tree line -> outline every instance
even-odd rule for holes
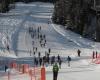
[[[54,12],[52,18],[53,22],[59,24],[64,25],[65,30],[66,29],[69,29],[80,34],[85,37],[98,41],[100,41],[100,35],[99,37],[100,33],[99,33],[100,31],[100,26],[97,24],[99,20],[99,16],[97,19],[97,13],[96,13],[97,11],[93,9],[92,10],[93,3],[94,5],[93,1],[95,0],[57,0],[54,5]],[[98,2],[97,2],[100,6],[100,1]]]
[[[39,1],[44,2],[49,2],[54,3],[54,12],[52,16],[52,18],[53,22],[59,24],[64,25],[64,28],[69,29],[80,34],[85,37],[98,41],[100,41],[100,16],[99,18],[100,14],[98,17],[97,11],[96,11],[92,9],[91,8],[92,4],[93,6],[93,1],[95,0],[0,0],[0,12],[3,13],[9,11],[10,8],[14,7],[14,5],[12,6],[10,6],[10,4],[14,4],[16,2],[24,2],[26,3]],[[98,0],[96,0],[98,5],[100,4],[100,1]]]
[[[39,1],[44,2],[53,2],[55,0],[15,0],[15,2],[25,2],[26,3]]]
[[[3,13],[7,11],[9,11],[10,7],[9,4],[15,3],[14,2],[14,0],[0,0],[0,12]]]
[[[14,7],[14,4],[16,2],[25,2],[26,3],[39,1],[44,2],[49,2],[54,3],[56,1],[54,0],[0,0],[0,11],[1,13],[5,13],[5,12],[9,11],[9,9]],[[12,4],[13,4],[13,5],[9,5]]]

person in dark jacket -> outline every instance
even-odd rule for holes
[[[9,52],[10,48],[9,50],[9,45],[7,45],[7,49]]]
[[[7,71],[8,67],[9,66],[5,65],[5,73]]]
[[[49,54],[51,51],[50,47],[48,50]]]
[[[42,56],[41,58],[40,56],[39,61],[40,67],[42,64]]]
[[[67,58],[68,63],[68,67],[70,67],[70,65],[71,57],[69,55]]]
[[[57,57],[59,63],[60,58],[61,59],[59,55],[59,53]]]
[[[59,68],[61,69],[62,60],[61,59],[57,62],[59,63]]]
[[[95,59],[95,52],[93,50],[92,58]]]
[[[56,62],[53,66],[53,80],[57,80],[57,79],[59,68]]]
[[[52,56],[51,59],[51,65],[54,64],[55,60],[55,56]]]
[[[98,52],[96,50],[96,58],[98,58]]]
[[[78,56],[79,58],[80,56],[81,50],[80,52],[79,48],[77,52]]]

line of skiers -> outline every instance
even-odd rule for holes
[[[33,27],[29,27],[29,34],[30,34],[32,39],[37,38],[39,41],[39,43],[41,47],[45,47],[46,43],[47,43],[46,39],[46,35],[41,33],[41,27],[40,25],[37,29],[33,29]],[[34,45],[34,42],[36,41],[32,41],[32,45]]]
[[[45,47],[46,41],[46,36],[41,33],[41,26],[38,26],[38,28],[33,29],[33,27],[29,27],[29,34],[30,34],[32,39],[35,39],[33,38],[38,39],[39,43],[41,47]],[[32,42],[33,48],[33,55],[37,54],[35,53],[41,53],[39,52],[38,51],[38,47],[35,46],[35,41],[37,40],[33,40]],[[34,59],[36,66],[38,63],[39,60],[40,61],[40,65],[41,65],[41,61],[42,61],[40,57],[38,61],[36,58],[35,57],[35,61]],[[32,51],[30,49],[29,53],[30,51],[30,56],[32,56]]]
[[[37,32],[39,41],[41,47],[45,47],[46,43],[47,43],[46,39],[46,35],[41,33],[41,29],[42,31],[41,27],[42,26],[38,27],[38,31],[37,29],[38,33]]]
[[[51,64],[52,66],[56,61],[59,65],[59,67],[60,69],[63,61],[61,57],[62,56],[57,55],[59,56],[50,56],[50,54],[49,53],[45,53],[45,56],[41,56],[41,53],[39,51],[38,56],[37,58],[34,54],[34,65],[36,66],[40,66],[44,65],[47,66]],[[67,57],[68,67],[70,67],[70,65],[71,57],[69,56]]]
[[[62,61],[60,56],[58,55],[57,57],[53,56],[49,56],[51,55],[48,53],[45,54],[45,56],[41,56],[41,53],[39,51],[38,56],[39,57],[35,57],[34,55],[34,65],[37,66],[41,66],[43,64],[47,66],[50,64],[52,65],[56,62],[60,63],[59,64],[59,68],[61,68]]]
[[[41,34],[39,39],[41,40],[39,40],[40,44],[41,47],[45,47],[47,42],[46,40],[46,36]]]
[[[39,39],[40,36],[39,36],[41,33],[41,26],[35,29],[32,28],[34,27],[29,27],[28,31],[31,36],[32,39],[37,38]]]
[[[34,47],[34,45],[35,41],[32,41],[33,48],[34,60],[34,65],[37,66],[46,65],[44,66],[52,65],[53,67],[53,80],[57,80],[57,78],[58,72],[61,67],[63,61],[60,55],[56,56],[52,56],[50,55],[51,51],[51,49],[49,48],[47,53],[46,51],[44,56],[41,56],[41,52],[38,52],[38,48],[36,47]],[[34,28],[29,28],[29,33],[31,33],[31,37],[34,39],[35,36],[38,36],[36,37],[39,41],[40,47],[45,47],[47,42],[46,39],[46,35],[41,33],[41,26],[40,26],[35,30],[32,29]],[[69,55],[67,58],[68,67],[70,67],[70,63],[72,59],[71,58]],[[81,55],[81,50],[78,49],[77,52],[78,57],[82,56]],[[38,53],[38,57],[34,56],[37,54],[35,53]],[[32,53],[31,51],[30,53]]]
[[[92,58],[94,59],[99,57],[100,59],[100,55],[97,51],[93,51]]]

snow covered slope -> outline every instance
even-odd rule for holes
[[[81,37],[81,36],[70,31],[64,30],[60,25],[56,25],[52,23],[50,18],[51,18],[53,11],[53,4],[49,3],[34,2],[36,3],[31,3],[27,4],[23,3],[16,3],[16,5],[15,9],[10,10],[9,13],[1,14],[0,21],[0,50],[1,48],[0,54],[1,58],[2,56],[5,57],[16,58],[17,61],[22,62],[26,62],[32,65],[33,65],[33,46],[38,48],[37,49],[36,56],[37,56],[39,51],[43,57],[45,55],[45,51],[46,53],[50,47],[51,51],[51,56],[53,55],[57,56],[58,54],[63,58],[65,58],[65,61],[68,55],[72,57],[71,67],[68,67],[66,62],[62,64],[62,69],[60,69],[59,73],[58,80],[67,80],[65,79],[72,80],[100,80],[99,74],[100,74],[99,68],[100,70],[100,65],[98,64],[99,65],[92,63],[91,57],[92,53],[92,52],[98,50],[99,53],[99,44]],[[39,29],[37,28],[41,26],[41,34],[46,35],[46,38],[47,42],[45,47],[41,47],[38,40],[37,36],[33,39],[30,35],[28,31],[29,27],[32,27],[33,29],[34,30]],[[46,67],[47,72],[46,77],[47,79],[45,80],[52,80],[52,66],[47,66],[49,67]],[[21,75],[23,76],[21,78],[19,75],[14,75],[16,76],[12,77],[12,80],[22,80],[22,78],[23,77],[23,80],[29,80],[29,77],[25,75]],[[77,56],[77,49],[79,49],[82,51],[80,59],[78,56],[77,58]],[[9,44],[10,48],[10,53],[6,48],[7,44]],[[6,80],[6,78],[5,78],[1,75],[0,78],[0,80]],[[0,74],[6,74],[1,72],[0,72]],[[34,45],[31,44],[33,44],[32,42],[34,41]],[[13,72],[17,73],[14,71],[13,71]],[[21,60],[23,61],[20,61]]]

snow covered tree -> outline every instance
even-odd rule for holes
[[[56,1],[56,3],[55,2],[54,13],[53,13],[53,21],[57,23],[60,23],[60,24],[65,25],[67,23],[67,20],[69,19],[70,15],[68,15],[68,14],[70,14],[71,0],[58,0],[58,1]],[[66,15],[67,14],[67,15]]]
[[[9,4],[14,2],[14,0],[1,0],[0,3],[0,12],[5,12],[9,10]]]

